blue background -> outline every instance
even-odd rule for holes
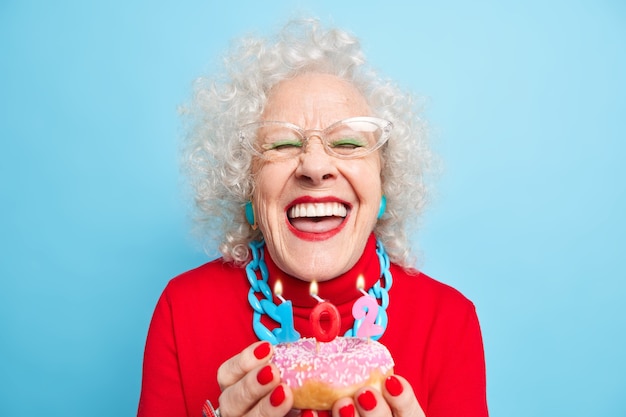
[[[208,259],[192,238],[176,158],[181,127],[176,108],[189,97],[191,81],[211,67],[232,38],[253,30],[270,31],[299,10],[327,19],[360,35],[370,60],[383,72],[427,99],[426,113],[434,129],[433,144],[446,165],[421,231],[414,239],[421,249],[421,269],[461,290],[476,303],[484,334],[488,372],[488,394],[492,416],[626,416],[625,232],[626,188],[624,110],[626,106],[626,3],[606,0],[501,2],[495,1],[274,1],[32,1],[2,0],[0,7],[0,228],[0,415],[97,416],[134,415],[139,393],[143,344],[154,304],[169,278]]]

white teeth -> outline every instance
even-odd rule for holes
[[[336,202],[332,202],[328,203],[310,203],[298,204],[292,207],[288,213],[290,218],[309,217],[317,217],[334,216],[345,217],[347,214],[347,209],[343,204]]]

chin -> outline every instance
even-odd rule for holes
[[[350,262],[348,259],[338,260],[335,256],[331,259],[311,259],[307,257],[301,257],[294,260],[293,276],[305,281],[309,282],[314,280],[319,282],[328,281],[348,271],[353,264],[359,259],[357,258],[354,262]]]
[[[279,238],[282,243],[274,248],[277,253],[273,254],[273,259],[282,270],[296,278],[308,282],[315,280],[319,282],[330,280],[348,271],[359,259],[363,251],[362,243],[353,239],[360,236],[348,222],[343,222],[341,227],[334,229],[329,233],[320,234],[310,233],[303,239],[295,228],[286,221],[286,230],[283,228],[283,236]],[[364,234],[363,242],[367,241],[369,234]]]

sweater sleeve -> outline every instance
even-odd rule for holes
[[[467,302],[463,311],[453,320],[448,321],[446,331],[449,342],[443,345],[445,351],[441,357],[446,359],[441,362],[440,372],[433,382],[433,386],[429,395],[429,404],[427,416],[442,416],[484,417],[488,416],[486,396],[486,386],[485,363],[483,344],[479,322],[473,303]]]
[[[168,299],[167,288],[161,296],[156,306],[148,332],[144,358],[142,386],[137,417],[180,417],[187,416],[175,339],[173,325],[171,305]]]

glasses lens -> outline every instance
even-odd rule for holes
[[[242,138],[251,149],[259,155],[267,159],[277,159],[288,158],[299,154],[303,145],[303,140],[302,136],[298,130],[282,123],[265,122],[263,123],[256,123],[245,126],[242,132]]]
[[[332,153],[345,158],[349,158],[358,157],[369,153],[378,148],[380,140],[383,136],[383,128],[374,122],[369,120],[347,120],[332,126],[326,131],[326,140],[329,148]]]

